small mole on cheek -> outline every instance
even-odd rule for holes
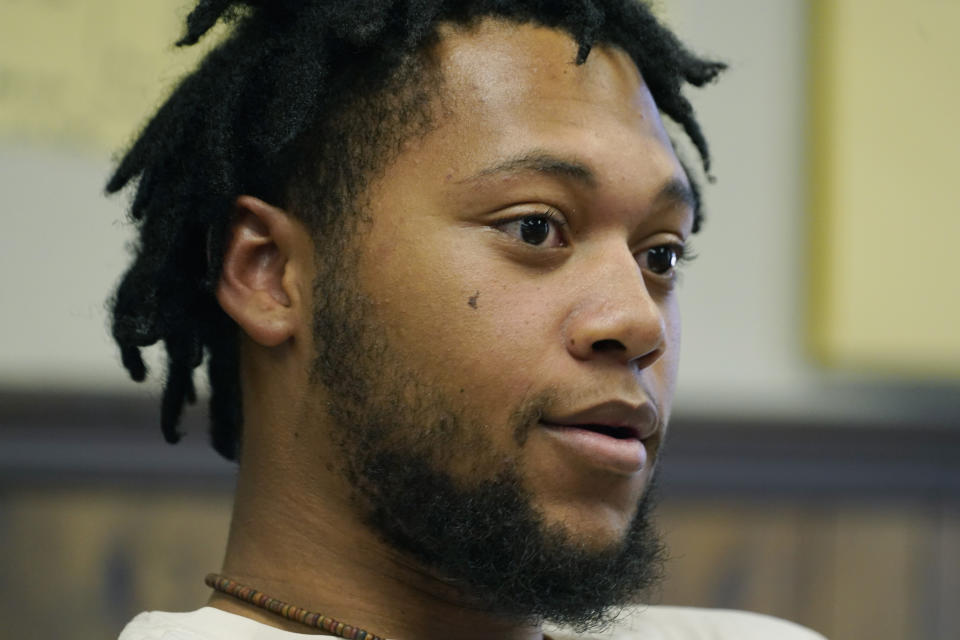
[[[468,300],[468,304],[471,308],[476,309],[478,308],[478,298],[481,292],[477,291],[474,295],[470,296]]]
[[[293,433],[293,437],[296,439],[300,438],[299,437],[299,433],[298,431],[294,431]]]

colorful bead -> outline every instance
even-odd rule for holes
[[[341,637],[350,640],[386,640],[381,637],[359,628],[343,623],[319,613],[306,610],[276,599],[254,589],[217,574],[208,574],[205,579],[205,583],[215,590],[244,601],[298,623],[332,632]]]

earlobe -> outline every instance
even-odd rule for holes
[[[302,234],[298,223],[286,212],[251,196],[240,196],[235,203],[233,221],[228,232],[221,273],[216,295],[221,306],[253,341],[267,347],[278,346],[296,335],[300,297],[297,292],[298,274],[298,235]]]

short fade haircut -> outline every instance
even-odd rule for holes
[[[120,161],[105,190],[112,194],[135,182],[135,193],[129,213],[139,232],[134,257],[111,301],[113,337],[119,346],[123,365],[135,381],[143,381],[148,373],[139,349],[163,341],[168,361],[161,406],[161,429],[167,442],[177,442],[184,403],[196,401],[193,372],[206,358],[210,388],[210,431],[212,447],[227,459],[237,459],[242,423],[238,329],[215,299],[233,205],[239,194],[250,194],[287,209],[309,228],[315,239],[335,248],[370,181],[395,157],[403,140],[426,132],[430,125],[429,105],[439,86],[437,71],[424,59],[442,23],[468,26],[486,17],[545,26],[567,33],[578,46],[575,63],[583,64],[596,44],[612,44],[628,53],[641,72],[659,110],[685,131],[709,175],[710,152],[691,105],[681,92],[685,84],[700,87],[714,79],[726,65],[695,56],[638,0],[327,0],[201,0],[187,17],[187,29],[178,46],[194,45],[219,19],[233,22],[231,33],[174,90]],[[701,225],[701,211],[697,206],[694,231]]]

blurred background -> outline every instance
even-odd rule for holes
[[[793,619],[838,640],[955,639],[960,636],[960,256],[960,210],[952,188],[960,144],[959,3],[952,0],[662,0],[656,7],[695,51],[725,59],[732,67],[717,85],[692,95],[714,152],[716,182],[705,189],[709,217],[682,285],[685,329],[680,393],[662,468],[660,519],[672,556],[660,603],[749,609]],[[136,385],[126,379],[108,335],[104,303],[125,266],[131,234],[123,196],[107,200],[101,193],[114,158],[178,79],[211,43],[186,52],[173,48],[189,6],[182,0],[0,0],[0,193],[3,203],[0,266],[0,638],[113,638],[133,614],[146,609],[189,610],[206,601],[203,575],[219,566],[227,528],[234,470],[206,446],[203,403],[187,415],[189,434],[177,448],[163,445],[158,423],[159,382]]]

